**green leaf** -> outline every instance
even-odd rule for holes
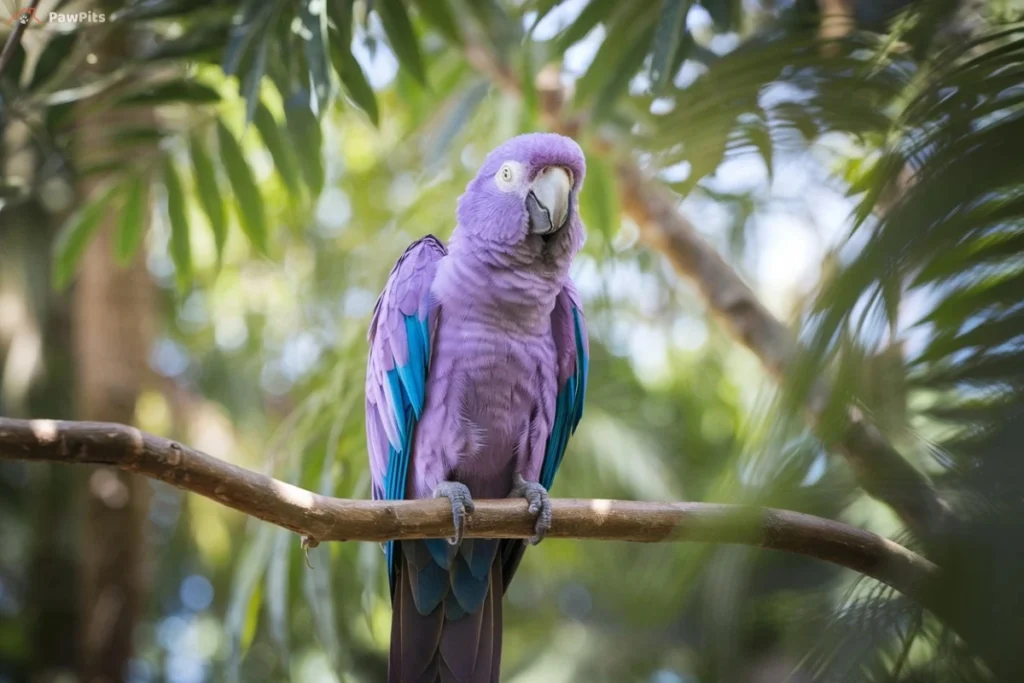
[[[142,61],[151,62],[165,60],[186,60],[203,61],[215,63],[219,62],[221,50],[228,41],[230,23],[222,23],[213,26],[191,27],[188,32],[177,38],[162,41],[146,51],[141,57]]]
[[[490,83],[485,80],[471,85],[458,95],[451,104],[450,111],[439,131],[430,137],[424,153],[424,162],[427,168],[435,168],[444,162],[451,144],[474,113],[489,91]]]
[[[270,557],[265,580],[265,604],[269,621],[270,637],[276,648],[282,663],[287,670],[290,657],[288,613],[289,581],[289,563],[293,536],[287,529],[277,529],[274,533],[273,551]]]
[[[129,147],[138,145],[154,147],[160,143],[164,137],[164,131],[156,127],[142,126],[120,128],[112,135],[112,142],[116,142],[118,147]]]
[[[738,22],[742,15],[741,0],[702,0],[701,3],[709,13],[718,31],[728,31],[733,29]]]
[[[373,4],[374,10],[380,18],[391,47],[401,65],[409,71],[419,83],[426,85],[426,75],[418,40],[413,29],[412,25],[401,0],[376,0]]]
[[[322,136],[320,123],[309,109],[306,103],[309,100],[303,97],[303,93],[299,93],[286,104],[285,110],[286,122],[289,133],[297,152],[302,174],[314,197],[318,196],[323,189],[325,178],[322,154]]]
[[[84,165],[76,169],[77,177],[82,178],[98,175],[104,175],[123,172],[129,166],[123,158],[119,160],[106,160]]]
[[[231,28],[227,35],[227,45],[224,49],[224,57],[221,63],[224,74],[231,76],[241,75],[243,68],[247,71],[253,66],[251,57],[247,59],[255,42],[258,51],[267,41],[267,35],[274,18],[282,8],[282,4],[274,2],[263,2],[263,0],[249,0],[232,19]]]
[[[996,385],[1003,382],[1011,384],[1017,383],[1024,379],[1020,371],[1024,363],[1020,354],[1011,352],[1000,353],[979,353],[954,364],[933,366],[921,376],[914,379],[914,385],[940,389],[954,388],[958,385],[966,385],[980,388],[986,385]]]
[[[126,7],[118,10],[111,15],[111,22],[130,21],[135,21],[184,15],[189,13],[196,8],[209,4],[207,0],[140,0],[136,2],[128,3]]]
[[[616,12],[620,6],[619,0],[591,0],[580,13],[574,22],[559,34],[555,39],[555,49],[558,54],[564,53],[571,46],[582,39],[600,23],[608,21]]]
[[[586,155],[586,176],[580,198],[582,216],[588,228],[598,231],[608,240],[614,237],[619,227],[621,220],[618,192],[613,170],[604,160],[591,154]]]
[[[537,44],[529,42],[522,51],[521,76],[520,80],[522,84],[522,116],[521,129],[528,130],[535,129],[538,111],[538,96],[536,85],[536,75],[534,65],[534,52],[531,48]]]
[[[267,252],[267,235],[266,220],[263,200],[250,167],[245,160],[244,154],[238,142],[222,121],[218,121],[217,130],[222,162],[237,201],[241,226],[252,244],[262,253]]]
[[[241,93],[246,102],[245,113],[245,126],[252,122],[255,110],[260,101],[260,89],[266,70],[269,44],[264,31],[258,42],[253,60],[246,72],[241,87]]]
[[[13,55],[8,63],[2,76],[0,76],[0,84],[15,90],[19,89],[19,86],[26,59],[26,53],[24,48],[20,42],[15,45]]]
[[[170,81],[124,96],[117,101],[121,106],[136,105],[153,105],[177,103],[185,103],[198,104],[216,102],[220,100],[220,94],[216,89],[193,80],[183,79]]]
[[[260,98],[262,81],[267,71],[268,57],[271,40],[268,34],[274,19],[282,6],[278,3],[267,3],[256,11],[248,7],[244,9],[240,20],[247,29],[244,36],[239,36],[233,29],[229,34],[229,44],[226,52],[224,69],[225,73],[239,73],[240,93],[246,103],[245,112],[245,126],[248,127]]]
[[[271,113],[264,104],[260,103],[256,109],[253,121],[265,145],[269,151],[274,161],[276,171],[280,176],[290,194],[294,197],[299,197],[300,191],[298,165],[291,147],[286,142],[284,133]]]
[[[41,87],[57,73],[58,69],[64,61],[71,53],[79,34],[78,32],[68,32],[66,33],[55,33],[46,45],[39,57],[28,89],[33,91]]]
[[[981,279],[974,279],[967,285],[948,294],[934,306],[923,321],[933,323],[940,328],[947,328],[961,324],[969,315],[975,315],[988,310],[1001,310],[1017,304],[1024,299],[1024,271],[992,275]]]
[[[273,35],[271,42],[271,53],[268,68],[268,74],[283,99],[288,100],[296,91],[308,88],[308,72],[303,51],[298,43],[299,37],[293,29],[291,18],[287,15],[272,25]],[[331,8],[336,3],[332,1]]]
[[[420,132],[426,124],[433,122],[433,127],[438,127],[437,121],[443,116],[443,110],[449,106],[454,95],[465,87],[466,79],[473,79],[473,70],[462,59],[451,59],[440,63],[429,93],[417,83],[409,74],[400,69],[396,78],[395,91],[409,118],[410,132]]]
[[[180,290],[185,290],[190,282],[192,274],[191,254],[188,225],[185,206],[185,198],[180,178],[172,161],[168,156],[164,163],[164,183],[167,195],[167,208],[170,227],[170,252],[176,271],[176,282]]]
[[[325,0],[302,0],[299,9],[299,16],[303,31],[302,36],[314,93],[318,106],[318,114],[322,116],[333,94],[330,63],[327,47],[327,17]]]
[[[548,14],[556,7],[561,4],[565,0],[537,0],[539,1],[533,4],[533,8],[537,13],[536,17],[529,30],[530,35],[532,35],[533,31]]]
[[[614,15],[614,20],[608,28],[608,33],[615,38],[603,42],[586,72],[577,82],[576,101],[582,103],[599,94],[606,105],[625,90],[631,78],[640,67],[652,39],[657,18],[656,10],[641,3],[622,5]]]
[[[71,278],[91,238],[104,216],[116,187],[112,186],[97,194],[95,199],[89,202],[69,218],[62,228],[55,241],[54,250],[54,287],[62,290]]]
[[[225,630],[229,643],[229,648],[227,668],[229,680],[237,682],[240,660],[249,644],[244,636],[254,600],[259,598],[258,591],[259,581],[266,568],[272,546],[274,527],[261,523],[256,532],[246,540],[231,583],[232,588],[225,618]]]
[[[460,28],[454,12],[451,7],[448,0],[414,0],[421,16],[429,24],[448,40],[457,45],[463,45],[463,40]]]
[[[771,132],[766,113],[759,108],[761,115],[739,126],[739,133],[757,150],[764,163],[769,182],[773,179],[774,167],[774,144],[771,136]]]
[[[143,174],[139,173],[129,177],[125,189],[124,199],[115,242],[115,257],[120,264],[127,265],[134,257],[140,245],[147,226],[147,218],[149,179]]]
[[[627,92],[631,80],[641,67],[646,56],[650,42],[654,34],[655,26],[650,24],[640,35],[633,39],[627,50],[610,63],[606,62],[600,50],[594,64],[588,69],[587,76],[605,73],[605,81],[597,95],[594,106],[594,117],[599,120],[605,118],[611,111],[618,99]],[[579,96],[583,97],[593,80],[588,78],[585,88],[581,78]],[[614,41],[606,41],[607,44]]]
[[[194,134],[189,141],[189,149],[193,170],[197,195],[200,205],[208,219],[213,233],[218,260],[221,258],[227,235],[227,226],[225,206],[221,193],[215,168],[211,158],[207,153],[202,140]]]
[[[986,350],[1002,346],[1019,337],[1024,330],[1024,309],[1009,312],[1004,315],[989,316],[978,325],[963,332],[946,334],[935,337],[915,361],[915,364],[936,362],[941,361],[961,350],[973,347],[980,347]]]
[[[353,33],[352,29],[353,17],[352,18],[354,0],[334,0],[328,3],[327,8],[329,20],[333,24],[338,36],[336,40],[342,47],[351,48],[352,38]]]
[[[331,570],[332,560],[329,545],[322,545],[309,551],[309,562],[311,569],[305,572],[303,586],[306,597],[313,610],[315,629],[319,640],[339,677],[346,667],[338,636],[335,606],[336,602],[331,585]],[[334,469],[338,447],[346,415],[343,410],[336,413],[328,438],[317,490],[322,495],[332,495],[335,474]]]
[[[692,0],[662,0],[662,6],[656,29],[649,75],[655,92],[662,92],[673,76],[671,67],[677,55],[680,46],[688,36],[686,20]]]
[[[521,23],[512,19],[500,4],[494,0],[474,0],[467,5],[484,29],[490,42],[503,60],[514,46],[521,40],[523,33]]]
[[[311,568],[304,572],[303,586],[306,599],[313,612],[315,631],[319,642],[328,656],[333,669],[340,673],[343,669],[341,651],[336,620],[335,601],[330,579],[331,568],[330,545],[324,544],[307,551]]]
[[[234,17],[224,52],[222,68],[226,75],[235,75],[254,37],[262,33],[258,28],[258,22],[268,23],[274,11],[275,3],[265,2],[265,0],[247,0]]]
[[[361,110],[365,112],[375,126],[379,125],[379,113],[375,94],[361,67],[347,46],[343,45],[338,41],[333,41],[331,50],[334,67],[338,72],[348,95]]]
[[[76,113],[81,110],[76,106],[76,102],[74,100],[54,104],[46,108],[44,116],[46,128],[53,131],[60,131],[71,126]]]
[[[964,245],[961,249],[943,251],[935,255],[912,280],[912,285],[917,286],[954,276],[966,272],[975,266],[996,264],[1002,261],[1017,258],[1024,249],[1024,232],[1018,233],[997,233]]]

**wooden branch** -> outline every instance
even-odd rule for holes
[[[2,76],[5,70],[12,59],[17,48],[21,44],[21,40],[24,33],[28,26],[29,21],[35,20],[35,13],[38,7],[40,0],[31,0],[27,7],[14,16],[14,27],[8,37],[0,54],[0,76]],[[16,80],[19,75],[15,75]]]
[[[303,535],[313,542],[353,540],[364,541],[447,537],[454,533],[449,505],[441,500],[393,501],[347,500],[323,496],[221,460],[178,443],[119,424],[0,418],[0,459],[34,462],[101,464],[144,475],[212,499],[224,505]],[[800,554],[842,566],[874,578],[918,600],[939,573],[934,563],[893,542],[847,524],[790,511],[708,503],[668,503],[553,499],[553,524],[547,537],[645,542],[693,542],[743,544]],[[528,538],[532,533],[533,519],[524,500],[478,500],[466,532],[467,537]]]

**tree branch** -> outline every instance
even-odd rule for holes
[[[37,10],[40,0],[31,0],[28,6],[17,15],[17,19],[14,23],[14,27],[8,37],[0,54],[0,77],[5,70],[12,59],[17,48],[20,44],[23,35],[28,26],[29,21],[35,19],[35,11]],[[19,75],[15,75],[16,80]]]
[[[199,494],[244,513],[304,535],[315,542],[351,540],[366,541],[447,537],[454,533],[449,505],[439,500],[393,501],[347,500],[323,496],[221,460],[178,443],[119,424],[0,418],[0,459],[36,462],[102,464],[141,474]],[[847,524],[790,511],[706,503],[668,503],[553,499],[553,524],[547,537],[645,542],[694,542],[744,544],[800,554],[842,566],[874,578],[919,601],[939,570],[932,562],[893,542]],[[466,537],[529,538],[533,533],[533,520],[523,500],[480,500],[469,522]]]

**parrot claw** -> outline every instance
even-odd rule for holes
[[[551,527],[552,509],[548,492],[541,484],[533,482],[527,482],[521,475],[515,474],[514,486],[508,497],[519,497],[524,498],[529,502],[528,511],[537,516],[534,530],[535,534],[529,539],[530,545],[537,545],[545,536]]]
[[[440,484],[434,489],[433,498],[447,498],[451,504],[455,536],[448,539],[450,545],[458,546],[462,542],[468,515],[474,511],[474,504],[468,487],[461,483],[445,481]]]

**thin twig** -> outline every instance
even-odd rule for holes
[[[378,542],[391,539],[442,538],[454,534],[450,507],[441,500],[378,501],[348,500],[324,496],[237,466],[175,442],[119,424],[0,418],[0,460],[101,464],[141,474],[210,498],[231,508],[298,533],[312,546],[319,542],[350,540]],[[846,567],[876,579],[913,598],[921,599],[939,569],[926,559],[893,542],[856,527],[792,511],[721,504],[552,499],[553,521],[547,537],[644,542],[693,542],[743,544],[796,553]],[[466,537],[529,538],[533,533],[533,519],[524,500],[478,500],[466,531]]]
[[[35,17],[35,12],[39,4],[39,0],[31,0],[28,6],[17,15],[13,17],[16,21],[14,27],[7,40],[0,54],[0,77],[2,77],[5,70],[13,57],[18,45],[20,45],[22,37],[29,24],[29,19]]]

